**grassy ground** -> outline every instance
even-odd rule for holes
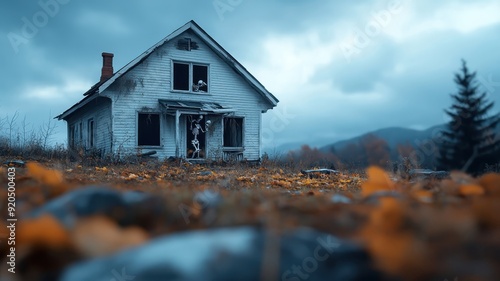
[[[18,259],[29,261],[28,269],[34,272],[45,262],[34,254],[41,250],[62,253],[56,260],[60,267],[72,260],[103,255],[145,242],[154,237],[185,230],[224,226],[255,225],[280,231],[306,226],[361,243],[371,254],[377,267],[388,274],[408,280],[500,280],[500,174],[489,174],[477,179],[461,173],[452,173],[450,179],[417,181],[402,179],[374,167],[363,173],[323,174],[310,178],[291,168],[285,168],[269,163],[254,167],[244,165],[218,166],[202,166],[179,162],[147,162],[130,165],[98,166],[83,166],[76,163],[52,161],[16,168],[16,211],[19,218],[53,198],[77,188],[88,185],[107,186],[121,191],[138,190],[153,194],[163,203],[165,209],[139,226],[120,227],[113,221],[102,217],[86,219],[71,230],[64,229],[54,219],[46,217],[20,220],[17,227]],[[90,252],[82,245],[86,234],[102,247]],[[8,214],[2,210],[0,224],[0,235],[9,235],[4,225]],[[0,168],[0,185],[7,187],[7,166]],[[0,202],[7,202],[6,187],[0,190]],[[3,258],[7,253],[6,242],[2,241],[0,250]],[[112,247],[105,247],[114,240],[120,240]],[[95,233],[87,229],[101,229]]]

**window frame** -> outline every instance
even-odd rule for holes
[[[244,116],[226,116],[222,118],[222,146],[223,150],[244,150],[245,144],[245,125],[246,121]],[[225,129],[225,120],[228,119],[241,119],[241,128],[242,132],[241,133],[241,146],[225,146],[224,142],[226,130]]]
[[[95,118],[89,118],[87,121],[87,140],[88,148],[94,148],[96,143],[95,144],[96,138],[96,123],[94,119]]]
[[[136,147],[139,148],[158,148],[163,147],[162,140],[162,116],[161,112],[151,112],[137,111],[136,118]],[[139,142],[139,121],[140,115],[157,115],[158,117],[158,123],[159,129],[158,127],[159,132],[158,141],[158,145],[153,145],[149,144],[141,145]]]
[[[193,62],[175,60],[171,60],[171,88],[171,92],[185,93],[194,94],[198,94],[203,95],[210,94],[211,89],[210,72],[210,64],[207,63]],[[188,78],[188,85],[189,90],[174,89],[175,73],[175,64],[184,64],[189,66],[188,73],[189,77]],[[207,71],[207,81],[203,81],[207,83],[207,91],[205,92],[194,91],[192,86],[194,77],[194,66],[201,66],[206,67]]]

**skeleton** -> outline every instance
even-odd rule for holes
[[[203,80],[199,80],[197,84],[193,84],[193,91],[196,92],[203,92],[205,91],[199,89],[202,87],[207,86],[207,85]]]
[[[207,120],[205,124],[205,131],[200,124],[201,120],[203,120],[203,115],[200,115],[198,119],[191,120],[191,124],[190,129],[194,137],[195,138],[191,141],[193,146],[195,149],[192,155],[192,159],[193,157],[194,159],[196,154],[196,158],[199,158],[199,154],[201,150],[199,146],[200,146],[200,143],[198,139],[198,134],[199,136],[200,132],[205,133],[208,129],[209,125],[210,127],[211,121]]]

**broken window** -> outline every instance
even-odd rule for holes
[[[174,90],[178,90],[189,91],[189,68],[190,68],[189,64],[175,63],[174,64]]]
[[[176,90],[196,92],[208,92],[208,66],[204,65],[193,64],[185,63],[177,63],[177,62],[173,64],[173,89]]]
[[[231,118],[224,118],[224,130],[223,147],[243,147],[243,118],[233,117]]]
[[[95,133],[95,124],[93,119],[89,119],[88,122],[88,143],[90,148],[94,147]]]
[[[207,66],[199,65],[193,65],[193,91],[196,92],[208,92],[208,68]]]
[[[182,50],[190,51],[193,50],[197,50],[199,47],[197,43],[191,40],[191,38],[186,38],[178,40],[177,45],[177,49]]]
[[[139,113],[138,118],[138,146],[160,146],[160,114],[144,113]]]

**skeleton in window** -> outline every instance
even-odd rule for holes
[[[198,119],[191,120],[191,124],[190,129],[194,137],[194,138],[191,142],[195,150],[194,151],[192,155],[192,159],[193,157],[194,159],[196,154],[196,158],[199,158],[200,151],[200,143],[198,139],[198,135],[200,134],[200,130],[203,134],[207,130],[211,123],[211,121],[207,120],[205,124],[205,131],[200,124],[200,123],[203,119],[203,115],[200,115]]]
[[[207,83],[202,80],[199,80],[197,84],[193,84],[193,91],[196,92],[205,92],[200,88],[207,86]]]

